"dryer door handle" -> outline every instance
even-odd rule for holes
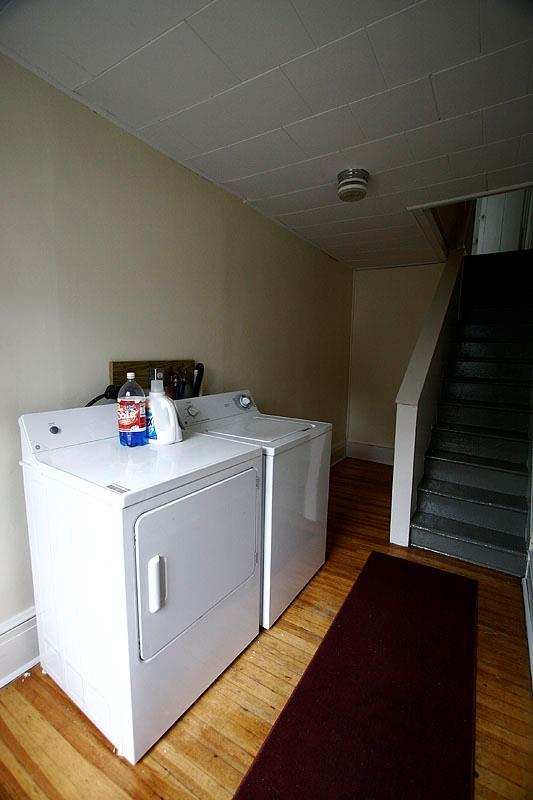
[[[148,601],[149,611],[152,615],[161,609],[166,599],[166,558],[160,555],[156,555],[149,559],[147,566],[148,590]]]

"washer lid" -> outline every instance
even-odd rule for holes
[[[309,422],[296,421],[279,419],[261,415],[250,417],[239,417],[229,424],[223,422],[215,423],[207,427],[207,432],[223,436],[241,439],[252,442],[271,443],[288,436],[314,428],[313,424]]]

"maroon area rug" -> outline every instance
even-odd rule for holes
[[[373,552],[234,797],[240,800],[471,800],[473,793],[477,581],[389,556]]]

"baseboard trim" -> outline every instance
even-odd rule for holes
[[[344,441],[332,447],[331,458],[330,465],[333,466],[341,461],[346,458],[346,441]]]
[[[530,666],[530,675],[533,685],[533,615],[533,585],[530,586],[533,582],[531,575],[531,565],[529,565],[529,569],[522,581],[522,585],[524,602],[524,608],[526,627],[526,632],[528,645]]]
[[[37,664],[39,659],[37,632],[35,612],[36,608],[32,607],[11,618],[0,626],[0,688],[4,686]]]
[[[347,457],[355,458],[384,464],[393,465],[394,459],[394,448],[369,443],[349,441],[347,442],[346,453]]]

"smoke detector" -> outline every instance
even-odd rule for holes
[[[340,200],[351,202],[362,200],[366,196],[367,192],[369,174],[367,170],[359,168],[357,169],[346,169],[339,173],[337,177],[338,183],[338,195]]]

